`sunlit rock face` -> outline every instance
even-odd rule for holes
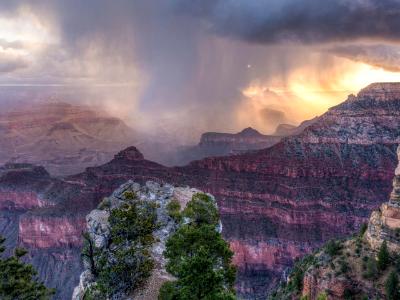
[[[52,175],[65,175],[77,173],[83,171],[85,167],[98,165],[109,161],[116,152],[132,144],[135,133],[124,122],[105,113],[88,107],[75,105],[59,102],[44,102],[27,107],[23,106],[17,108],[13,111],[2,114],[0,112],[0,139],[2,144],[0,151],[0,165],[10,161],[15,162],[31,163],[44,166]]]

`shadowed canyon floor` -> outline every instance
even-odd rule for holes
[[[358,230],[359,226],[368,219],[370,213],[388,198],[396,162],[396,148],[400,141],[400,84],[372,84],[355,96],[351,96],[343,103],[329,110],[298,135],[286,138],[270,148],[245,154],[226,157],[213,157],[193,162],[183,167],[169,168],[144,159],[143,155],[133,146],[117,154],[113,160],[101,166],[88,168],[83,173],[62,179],[52,179],[43,168],[24,165],[8,165],[0,170],[0,199],[2,231],[12,245],[18,243],[30,249],[32,261],[48,284],[59,289],[58,298],[68,299],[77,283],[81,268],[79,260],[80,234],[84,227],[85,215],[121,184],[131,179],[141,183],[150,180],[181,185],[189,185],[213,194],[217,199],[223,225],[223,234],[230,242],[235,254],[235,262],[239,269],[237,287],[239,294],[249,299],[263,299],[280,278],[285,269],[291,266],[294,258],[304,255],[330,238],[346,236]]]

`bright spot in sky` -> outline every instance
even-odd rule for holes
[[[10,17],[4,16],[0,16],[0,39],[9,42],[14,42],[18,41],[30,43],[48,43],[55,42],[54,37],[52,37],[48,29],[39,19],[37,16],[32,13],[29,9],[25,8],[21,8],[16,16]]]

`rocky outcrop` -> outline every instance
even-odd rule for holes
[[[150,250],[152,258],[154,262],[154,268],[150,277],[143,286],[134,291],[132,295],[115,295],[112,299],[135,299],[152,300],[157,299],[159,289],[163,283],[174,279],[165,269],[166,261],[163,255],[166,248],[166,242],[170,235],[179,227],[178,223],[169,215],[167,207],[171,200],[177,200],[181,205],[181,209],[184,209],[187,203],[191,200],[193,195],[202,191],[191,188],[174,187],[168,184],[161,185],[155,182],[148,181],[145,185],[141,186],[140,184],[129,181],[121,186],[108,197],[104,199],[100,206],[89,213],[86,218],[87,223],[86,228],[90,237],[99,251],[108,251],[108,247],[112,247],[109,242],[111,229],[109,221],[110,211],[132,201],[150,202],[156,205],[157,222],[158,224],[157,228],[153,233],[155,241]],[[86,261],[84,270],[80,276],[79,284],[75,289],[72,298],[74,300],[80,300],[84,299],[85,292],[94,284],[95,277],[92,273],[90,267]],[[133,194],[135,199],[131,199]]]
[[[390,196],[390,201],[382,204],[379,210],[373,212],[370,219],[366,236],[371,248],[375,250],[379,249],[384,241],[386,241],[388,248],[393,252],[398,252],[400,249],[400,171],[399,173],[400,163],[395,171],[395,177],[393,181],[393,190]],[[397,151],[398,157],[400,162],[400,146]]]

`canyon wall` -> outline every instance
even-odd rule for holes
[[[230,241],[235,253],[235,262],[239,268],[237,288],[240,294],[247,299],[263,299],[278,281],[287,268],[291,266],[295,257],[302,256],[329,239],[348,235],[354,232],[368,219],[370,212],[386,200],[390,193],[393,174],[396,164],[396,148],[400,141],[400,101],[399,84],[374,84],[330,110],[311,124],[300,134],[286,138],[270,148],[239,155],[207,158],[182,167],[168,168],[144,159],[142,154],[133,146],[115,156],[113,160],[103,166],[87,168],[85,172],[62,179],[52,179],[47,175],[37,178],[28,172],[25,185],[16,186],[20,179],[8,170],[0,179],[0,191],[9,195],[16,208],[22,205],[11,196],[14,191],[32,191],[40,195],[40,201],[32,201],[30,196],[25,212],[15,209],[1,210],[14,216],[1,218],[0,222],[8,224],[10,240],[25,242],[32,255],[32,261],[41,271],[41,275],[46,281],[63,288],[57,297],[67,299],[72,292],[72,284],[64,285],[62,274],[51,273],[47,270],[64,270],[65,259],[71,259],[70,276],[76,282],[80,271],[78,256],[72,255],[79,247],[74,236],[78,231],[77,227],[64,224],[65,240],[60,244],[56,229],[49,229],[59,223],[48,219],[69,220],[80,227],[77,217],[83,216],[121,184],[131,179],[140,183],[150,180],[192,186],[213,194],[217,199],[223,225],[223,235]],[[13,217],[18,219],[18,229],[26,222],[33,222],[28,235],[41,237],[40,229],[44,227],[49,234],[46,243],[39,238],[37,244],[25,237],[22,230],[16,238]],[[57,261],[52,265],[46,264],[44,259],[47,255]]]

